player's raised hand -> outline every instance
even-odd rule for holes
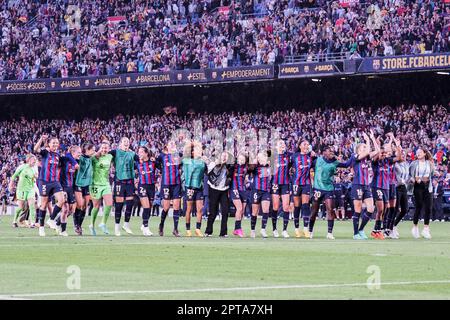
[[[48,134],[43,134],[41,137],[43,141],[46,141],[48,138],[49,137]]]

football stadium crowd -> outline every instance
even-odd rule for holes
[[[370,56],[383,56],[415,54],[450,51],[450,40],[449,23],[450,9],[442,0],[386,0],[356,1],[354,6],[343,7],[339,1],[313,1],[311,7],[304,7],[303,3],[312,1],[286,0],[236,0],[232,1],[196,0],[191,1],[181,0],[132,0],[128,1],[72,0],[50,1],[24,0],[5,0],[0,5],[0,80],[15,80],[79,76],[88,76],[184,69],[217,68],[246,65],[274,64],[293,61],[293,57],[306,61],[330,59],[352,59]]]
[[[142,145],[147,146],[157,157],[177,129],[185,129],[193,133],[195,120],[201,122],[203,134],[209,129],[218,129],[226,137],[226,130],[256,130],[267,129],[270,135],[272,128],[279,133],[279,137],[285,140],[289,151],[294,152],[302,139],[308,139],[314,151],[319,152],[323,146],[331,145],[336,155],[341,155],[346,159],[350,157],[356,144],[361,141],[361,132],[368,132],[371,128],[376,135],[384,136],[389,132],[393,132],[400,141],[403,148],[407,153],[407,160],[413,160],[415,151],[422,146],[432,153],[436,166],[436,177],[448,187],[450,183],[449,171],[450,143],[450,115],[445,105],[402,105],[395,107],[386,106],[379,108],[318,109],[308,112],[304,112],[293,109],[289,111],[278,111],[268,114],[258,112],[252,113],[192,113],[188,115],[167,114],[163,115],[118,115],[108,120],[88,118],[81,121],[49,119],[45,120],[21,119],[0,122],[0,139],[2,143],[2,151],[0,155],[0,176],[4,182],[32,150],[34,145],[42,134],[59,137],[61,144],[61,149],[66,150],[72,145],[80,145],[86,142],[91,142],[98,146],[104,139],[110,141],[115,148],[122,137],[129,137],[131,149],[135,150]],[[344,173],[342,179],[349,181],[350,177]]]

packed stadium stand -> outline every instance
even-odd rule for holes
[[[445,1],[435,0],[309,1],[289,0],[246,0],[226,1],[200,0],[190,1],[160,0],[156,1],[132,0],[45,1],[31,0],[5,0],[0,5],[0,80],[16,80],[46,78],[60,78],[189,69],[222,68],[240,66],[275,64],[286,62],[335,60],[445,52],[450,51],[449,15],[450,9]]]

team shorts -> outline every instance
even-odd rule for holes
[[[396,200],[397,196],[397,194],[396,185],[394,184],[390,184],[389,189],[389,201],[394,200]]]
[[[389,201],[389,190],[385,189],[376,188],[372,188],[373,197],[375,201],[382,201],[386,203]]]
[[[369,186],[365,185],[352,185],[351,192],[351,196],[352,200],[364,200],[370,198],[372,198],[372,194],[371,189]]]
[[[309,196],[311,192],[311,185],[299,185],[296,184],[292,185],[292,195],[295,197],[303,195],[307,195]]]
[[[334,199],[334,190],[332,191],[328,191],[316,189],[313,189],[312,195],[313,197],[313,201],[323,201],[329,199]]]
[[[175,185],[163,185],[161,186],[160,195],[161,199],[166,200],[180,199],[181,197],[181,185],[177,184]]]
[[[246,190],[242,190],[232,189],[234,190],[230,190],[230,197],[232,201],[236,200],[246,203],[248,199],[248,193]]]
[[[98,200],[102,199],[103,196],[108,195],[112,195],[112,193],[111,186],[109,185],[97,186],[99,185],[91,185],[89,189],[92,199]]]
[[[148,198],[151,200],[153,200],[155,196],[155,185],[153,184],[139,184],[138,187],[138,194],[139,198]]]
[[[135,193],[135,190],[134,183],[128,183],[121,181],[115,181],[115,196],[118,197],[125,197],[123,198],[130,197],[134,197]]]
[[[60,183],[61,182],[45,182],[41,181],[41,182],[38,187],[39,187],[39,193],[41,197],[47,197],[56,193],[64,191],[63,190],[63,189]]]
[[[83,197],[88,196],[90,195],[89,188],[89,186],[85,186],[81,187],[79,186],[75,186],[75,192],[83,193],[82,194]]]
[[[254,204],[258,204],[263,201],[270,201],[271,199],[271,195],[269,191],[259,190],[253,190],[252,193],[252,203]]]
[[[335,206],[338,208],[344,207],[344,203],[345,195],[343,191],[344,190],[335,190],[334,192]]]
[[[285,195],[290,193],[289,185],[287,184],[272,184],[271,189],[271,194],[274,195]]]
[[[202,200],[204,199],[203,190],[204,189],[191,188],[187,188],[185,193],[186,195],[186,201],[195,201]]]
[[[31,200],[35,200],[35,192],[34,190],[28,191],[23,191],[18,189],[16,193],[16,196],[17,200],[26,201]]]
[[[63,187],[64,194],[65,200],[68,204],[74,204],[76,202],[75,198],[74,189],[71,187]]]

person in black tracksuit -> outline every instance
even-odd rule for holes
[[[397,194],[397,198],[395,210],[395,216],[392,220],[393,226],[391,225],[390,227],[393,231],[391,237],[394,238],[398,238],[399,236],[397,226],[404,217],[409,211],[408,198],[408,191],[407,189],[410,177],[409,176],[409,162],[405,161],[406,157],[404,153],[402,153],[400,160],[396,163],[394,167],[396,174],[397,183],[396,190]]]
[[[416,156],[417,160],[413,161],[410,166],[410,180],[414,185],[414,190],[415,210],[413,222],[414,226],[413,225],[412,233],[414,238],[419,238],[422,236],[427,239],[431,239],[431,236],[429,224],[433,205],[432,186],[432,178],[434,174],[434,165],[431,154],[425,148],[419,148],[416,152]],[[423,212],[424,226],[422,232],[419,234],[418,221],[423,208]]]
[[[444,192],[442,182],[437,180],[438,179],[433,179],[432,183],[433,185],[433,202],[432,215],[432,219],[435,221],[443,220],[443,206],[442,208],[443,196]]]
[[[206,230],[205,231],[205,236],[208,237],[212,235],[214,222],[219,211],[219,205],[220,207],[222,215],[220,237],[227,237],[227,224],[229,209],[229,194],[228,190],[231,183],[232,165],[227,164],[228,158],[228,153],[223,152],[220,158],[215,161],[209,163],[207,168],[209,196],[209,212]]]

